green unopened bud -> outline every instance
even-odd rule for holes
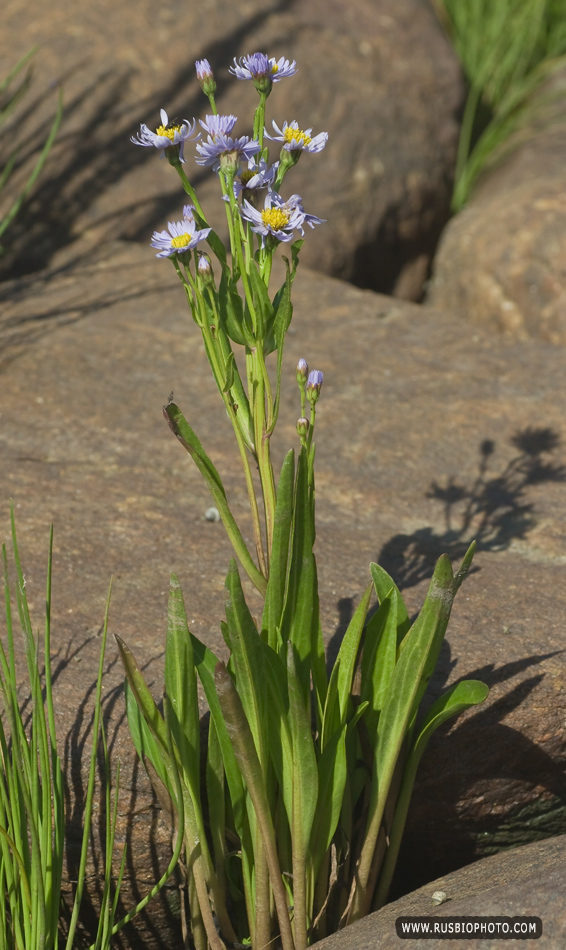
[[[283,172],[281,178],[287,169],[296,165],[301,157],[302,149],[296,149],[290,150],[283,147],[280,153],[280,168]]]
[[[241,162],[241,152],[237,150],[223,152],[219,157],[220,169],[225,175],[228,180],[232,181],[239,169]]]
[[[302,440],[308,436],[310,425],[309,420],[304,417],[298,419],[296,426],[297,431]]]

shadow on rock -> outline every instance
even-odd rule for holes
[[[444,531],[437,531],[431,526],[422,527],[411,534],[394,535],[381,549],[377,561],[394,579],[401,590],[412,587],[431,577],[438,557],[445,552],[453,560],[461,560],[472,540],[476,539],[478,551],[503,551],[515,540],[524,539],[536,523],[534,507],[527,499],[527,488],[542,483],[566,481],[566,467],[546,458],[559,446],[559,437],[552,429],[543,427],[520,430],[511,440],[518,453],[499,474],[488,475],[489,458],[494,454],[496,443],[485,439],[479,447],[478,474],[470,485],[452,478],[444,486],[434,480],[425,497],[437,499],[444,507]]]
[[[544,679],[544,674],[537,674],[522,681],[499,699],[458,724],[456,730],[447,724],[439,729],[420,768],[390,899],[394,899],[426,883],[489,854],[564,832],[566,825],[566,763],[555,759],[525,735],[504,722],[511,712],[523,704]],[[495,671],[487,667],[470,672],[466,677],[480,678],[492,685],[546,658],[534,655]],[[501,789],[511,787],[516,790],[515,796],[502,795]]]

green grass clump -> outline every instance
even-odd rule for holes
[[[463,118],[458,151],[452,209],[457,212],[467,203],[476,180],[484,168],[499,158],[519,132],[525,132],[543,114],[548,115],[549,101],[554,97],[544,94],[545,84],[556,71],[566,66],[566,3],[562,0],[432,0],[438,15],[461,61],[469,86],[469,91]]]

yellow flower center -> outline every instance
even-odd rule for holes
[[[271,70],[270,70],[272,75],[277,73],[278,71],[278,67],[277,63],[275,63],[271,66]]]
[[[171,243],[172,247],[177,248],[187,247],[190,243],[191,239],[190,235],[187,233],[172,238]]]
[[[288,127],[285,129],[284,136],[285,140],[288,144],[294,140],[305,146],[311,142],[311,137],[301,130]]]
[[[266,226],[271,227],[274,231],[283,229],[288,226],[290,217],[290,212],[284,210],[279,208],[264,209],[261,214],[263,222]]]
[[[256,173],[254,170],[249,169],[247,170],[243,170],[240,174],[240,178],[242,185],[246,185]]]
[[[160,136],[164,136],[168,138],[174,142],[175,132],[181,132],[181,126],[177,125],[174,126],[170,125],[166,126],[160,125],[156,130],[156,134]]]

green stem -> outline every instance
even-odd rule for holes
[[[275,513],[276,493],[273,469],[270,457],[270,439],[267,433],[266,416],[266,397],[270,397],[270,391],[266,391],[266,385],[265,381],[266,373],[262,344],[258,343],[257,347],[252,350],[253,366],[253,406],[254,436],[265,511],[267,539],[267,555],[269,560],[272,548]]]

